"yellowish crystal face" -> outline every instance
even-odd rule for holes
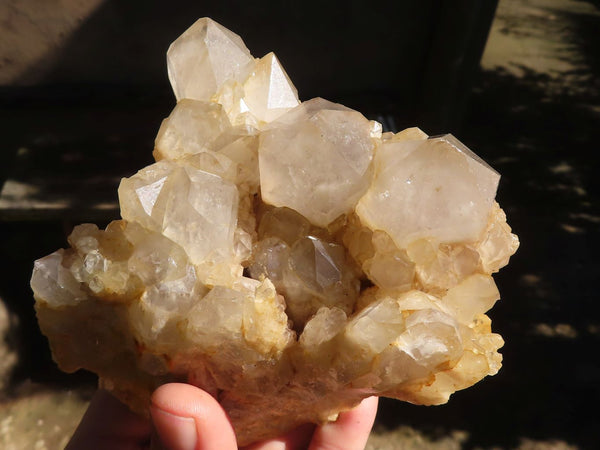
[[[153,153],[157,162],[120,182],[119,195],[122,217],[103,230],[86,223],[75,228],[69,238],[70,247],[36,261],[31,281],[40,327],[48,337],[56,362],[66,372],[83,368],[98,373],[102,385],[139,413],[146,413],[151,391],[164,382],[189,381],[215,395],[231,417],[240,445],[277,435],[305,422],[322,423],[368,396],[381,395],[420,404],[444,404],[452,393],[500,370],[502,338],[492,332],[487,312],[500,297],[491,275],[506,264],[519,245],[494,197],[500,176],[452,135],[430,138],[417,127],[394,133],[382,133],[381,125],[346,107],[319,98],[300,103],[296,90],[273,53],[254,60],[239,37],[206,17],[197,22],[168,49],[168,71],[178,103],[159,129]]]
[[[495,196],[500,176],[451,134],[440,137],[420,140],[392,141],[384,142],[378,150],[374,164],[376,172],[368,192],[361,199],[355,210],[362,222],[372,229],[385,230],[399,247],[404,248],[417,239],[435,237],[438,241],[446,243],[476,241],[488,221],[489,212]]]

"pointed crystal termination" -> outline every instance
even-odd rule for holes
[[[122,217],[129,222],[136,222],[147,229],[161,234],[183,247],[192,263],[203,266],[229,262],[234,259],[234,233],[237,222],[238,193],[235,185],[213,174],[188,166],[182,167],[170,161],[161,161],[139,171],[136,175],[122,180],[119,190]]]
[[[240,37],[209,18],[202,18],[197,21],[176,40],[172,43],[167,52],[167,64],[169,77],[173,90],[178,101],[185,98],[208,101],[217,90],[228,80],[239,76],[254,59]]]
[[[444,243],[476,241],[485,228],[496,192],[500,175],[450,134],[441,137],[424,140],[393,141],[385,142],[378,151],[375,162],[375,178],[369,190],[359,203],[356,209],[358,216],[369,228],[386,230],[400,248],[406,248],[413,240],[428,238]]]
[[[262,200],[275,206],[293,208],[315,225],[325,227],[339,216],[350,212],[369,185],[371,176],[371,166],[375,145],[374,137],[377,133],[377,126],[359,113],[348,108],[318,98],[303,103],[281,117],[262,133],[259,146],[259,159]],[[311,187],[307,192],[305,186]]]
[[[233,124],[251,124],[260,128],[300,104],[297,91],[274,53],[270,53],[257,61],[253,69],[243,83],[232,82],[225,84],[214,99],[223,105]]]
[[[35,262],[31,281],[40,328],[49,340],[54,359],[65,372],[84,368],[98,374],[102,385],[138,413],[145,414],[154,388],[165,382],[185,380],[216,396],[231,420],[240,446],[277,436],[305,423],[324,423],[368,396],[379,395],[426,405],[446,403],[452,393],[500,370],[502,338],[492,332],[487,312],[500,297],[491,274],[506,265],[519,244],[494,197],[500,176],[451,135],[431,139],[416,127],[393,133],[382,133],[381,125],[346,107],[318,98],[300,104],[297,92],[274,53],[255,60],[237,35],[206,17],[199,20],[168,48],[168,71],[178,103],[160,127],[153,152],[157,162],[122,180],[118,193],[123,220],[112,221],[104,231],[91,224],[77,225],[68,239],[70,246]]]
[[[246,102],[249,108],[258,119],[267,122],[271,122],[290,109],[299,105],[298,93],[276,56],[272,52],[258,60],[253,73],[246,81],[244,85],[246,94]]]
[[[280,116],[300,104],[297,91],[277,58],[272,52],[261,58],[256,60],[254,65],[248,69],[246,78],[241,77],[229,79],[217,92],[211,99],[222,105],[230,120],[233,125],[248,125],[261,129]]]

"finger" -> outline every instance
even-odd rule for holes
[[[310,442],[316,426],[313,424],[306,424],[301,426],[300,426],[280,437],[262,441],[244,448],[244,450],[295,450],[306,449]]]
[[[208,393],[192,385],[176,383],[160,386],[152,395],[150,410],[154,425],[162,442],[167,448],[175,450],[230,450],[237,449],[236,438],[230,422],[225,412],[216,400]]]
[[[133,413],[124,405],[106,391],[99,389],[93,397],[87,410],[65,450],[92,449],[130,449],[141,448],[148,444],[151,428],[150,422]]]
[[[328,423],[317,428],[314,433],[309,450],[360,450],[364,449],[374,422],[377,410],[378,401],[378,397],[370,397],[365,399],[355,408],[349,411],[340,413],[337,421]]]

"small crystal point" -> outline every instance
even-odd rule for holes
[[[50,304],[54,307],[60,307],[66,305],[73,305],[78,303],[87,297],[82,288],[81,283],[76,280],[71,271],[62,266],[64,251],[60,250],[36,261],[35,261],[33,273],[31,281],[31,288],[36,292],[39,297]]]
[[[156,160],[167,159],[173,160],[199,153],[212,147],[214,142],[220,137],[222,133],[230,129],[231,125],[227,116],[220,105],[215,103],[185,99],[178,103],[168,118],[163,121],[157,135],[153,154]]]
[[[299,105],[297,90],[293,85],[274,53],[270,53],[258,60],[252,74],[244,84],[245,97],[244,99],[251,113],[258,119],[265,122],[270,122],[276,119],[290,109]]]
[[[250,125],[259,129],[264,128],[267,124],[300,104],[297,91],[278,60],[272,52],[257,60],[245,79],[240,78],[230,80],[222,86],[212,100],[222,105],[233,125]]]
[[[163,205],[166,200],[159,200],[163,191],[168,177],[176,167],[174,164],[168,161],[161,161],[142,169],[132,177],[122,179],[119,188],[118,192],[121,209],[121,216],[126,220],[136,222],[149,229],[157,229],[157,220],[153,218],[162,213],[158,209],[163,209]]]

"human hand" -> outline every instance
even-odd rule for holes
[[[237,448],[234,432],[225,412],[216,400],[203,390],[188,384],[171,383],[161,386],[154,392],[150,410],[153,424],[130,412],[126,407],[105,391],[98,390],[66,450],[93,449],[151,449],[164,448],[176,450],[192,449],[197,450],[232,450]],[[246,450],[335,449],[351,450],[364,448],[374,421],[378,402],[376,397],[369,397],[352,410],[340,414],[337,421],[318,426],[307,424],[279,437],[250,445]]]

